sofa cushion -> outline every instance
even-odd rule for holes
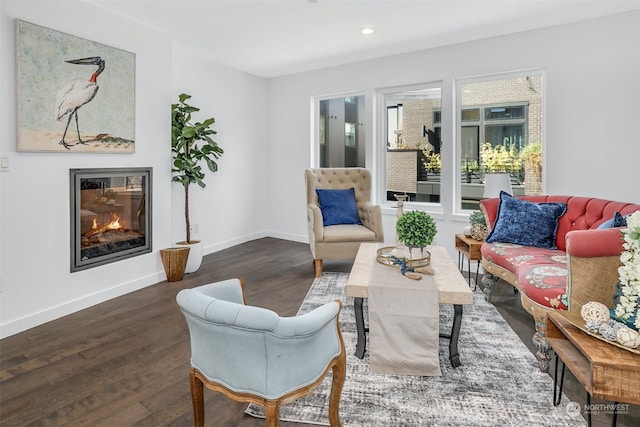
[[[358,214],[354,188],[348,189],[316,189],[319,203],[323,218],[323,225],[327,226],[339,224],[362,224]]]
[[[568,298],[566,290],[567,274],[567,265],[566,256],[558,253],[547,259],[547,264],[539,260],[534,264],[526,264],[517,270],[518,283],[528,298],[545,307],[563,310],[568,310]]]
[[[614,214],[614,217],[604,222],[598,226],[598,229],[617,228],[621,227],[625,227],[627,225],[626,216],[622,216],[617,210]]]
[[[494,226],[485,240],[490,243],[499,242],[512,243],[541,248],[557,249],[555,244],[559,218],[566,212],[567,205],[563,203],[535,203],[516,198],[505,192],[501,192],[497,216]]]
[[[567,262],[565,252],[557,250],[542,248],[538,248],[508,243],[484,243],[481,248],[483,258],[513,273],[517,281],[516,286],[532,300],[546,307],[567,310],[566,286],[567,274]]]

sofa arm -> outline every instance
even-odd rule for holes
[[[479,205],[479,210],[483,213],[488,230],[491,230],[496,219],[499,206],[500,202],[500,198],[493,198],[489,199],[484,199],[480,200]]]
[[[618,269],[621,264],[620,255],[623,250],[620,228],[608,229],[575,230],[567,233],[566,238],[566,248],[568,269],[567,286],[567,293],[570,311],[580,311],[582,306],[588,302],[593,301],[599,302],[609,307],[613,307],[613,297],[619,278]]]
[[[580,257],[596,257],[619,256],[623,249],[623,242],[621,228],[610,228],[608,229],[600,229],[578,230],[570,231],[565,235],[566,251],[568,255]]]

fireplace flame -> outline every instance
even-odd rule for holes
[[[111,220],[108,224],[100,226],[98,223],[96,218],[93,219],[91,230],[91,235],[103,232],[109,230],[119,230],[123,228],[120,222],[120,217],[115,213],[111,213]]]
[[[113,213],[112,214],[112,221],[108,224],[107,224],[106,228],[111,230],[118,229],[122,228],[119,221],[120,221],[120,217]]]

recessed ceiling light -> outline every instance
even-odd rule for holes
[[[360,30],[360,32],[363,35],[371,35],[375,32],[373,28],[367,27],[364,28]]]

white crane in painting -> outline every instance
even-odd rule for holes
[[[71,145],[66,143],[65,139],[69,125],[75,115],[76,128],[78,137],[78,143],[86,144],[81,138],[78,123],[78,109],[92,100],[95,96],[98,90],[97,77],[105,68],[105,61],[100,57],[88,57],[83,59],[70,60],[64,61],[72,64],[93,65],[97,65],[98,69],[92,74],[89,80],[83,79],[75,79],[67,83],[57,94],[55,113],[56,120],[61,121],[68,113],[68,120],[62,138],[59,143],[69,150]]]

